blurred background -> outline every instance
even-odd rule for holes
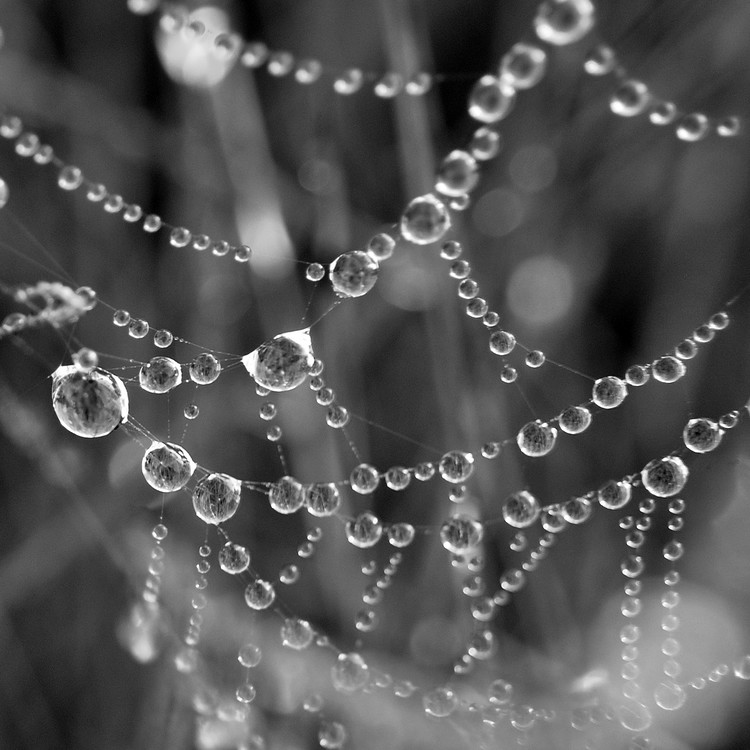
[[[11,195],[0,215],[0,280],[7,288],[49,279],[92,286],[103,302],[71,328],[34,330],[0,339],[0,748],[247,748],[317,747],[318,718],[300,707],[312,691],[325,697],[325,715],[343,722],[356,749],[482,746],[469,722],[427,720],[419,694],[404,700],[380,691],[344,697],[330,688],[331,651],[281,649],[278,616],[249,612],[238,581],[214,568],[209,575],[200,676],[179,675],[172,664],[190,612],[198,547],[207,536],[185,492],[167,502],[162,617],[134,648],[132,608],[141,596],[160,502],[139,473],[143,446],[121,433],[90,442],[66,433],[50,408],[50,373],[82,344],[98,351],[103,367],[160,354],[148,338],[138,342],[111,324],[112,309],[122,308],[199,346],[177,345],[165,353],[187,363],[201,348],[243,355],[274,335],[320,319],[335,300],[328,284],[305,281],[305,263],[330,261],[394,226],[408,200],[431,190],[440,159],[466,145],[477,125],[465,113],[469,89],[517,40],[531,41],[535,3],[479,0],[287,0],[188,4],[208,25],[323,64],[323,77],[311,86],[219,58],[206,44],[160,30],[158,14],[136,15],[123,0],[1,0],[0,100],[67,163],[80,166],[87,178],[174,224],[254,249],[249,265],[170,246],[164,231],[151,235],[56,185],[56,170],[16,156],[12,139],[0,141],[0,173]],[[531,370],[516,351],[519,382],[503,385],[482,322],[467,318],[437,247],[399,243],[372,293],[334,308],[312,328],[314,352],[326,362],[325,379],[354,416],[348,432],[361,455],[380,470],[435,460],[447,449],[472,450],[478,462],[462,507],[449,501],[447,483],[415,482],[402,494],[382,488],[365,498],[344,493],[345,515],[371,508],[385,522],[407,521],[430,531],[417,536],[377,608],[379,627],[364,634],[353,626],[368,578],[360,569],[370,558],[387,565],[386,543],[365,552],[348,545],[338,520],[274,514],[262,494],[247,493],[227,532],[251,551],[254,570],[274,582],[284,564],[300,564],[300,583],[276,588],[285,610],[306,618],[341,650],[361,649],[372,670],[428,687],[451,682],[466,701],[482,701],[495,678],[512,681],[518,701],[561,713],[614,699],[619,688],[623,537],[616,514],[599,510],[587,525],[567,531],[493,624],[498,652],[465,675],[452,675],[472,630],[462,567],[453,568],[435,530],[455,510],[495,520],[508,494],[529,488],[546,506],[588,492],[678,448],[686,420],[741,409],[748,399],[747,294],[730,307],[732,324],[688,362],[688,375],[673,386],[652,382],[541,460],[508,449],[494,463],[478,458],[482,444],[511,437],[529,419],[550,417],[590,397],[591,380],[667,354],[750,281],[747,135],[685,143],[642,117],[615,118],[607,103],[617,80],[583,74],[585,54],[600,40],[612,43],[624,68],[682,111],[747,118],[749,6],[737,0],[598,2],[598,28],[581,42],[549,51],[548,73],[500,125],[501,155],[486,164],[468,209],[453,213],[454,229],[488,304],[525,347],[545,351],[547,364]],[[750,651],[749,461],[745,413],[716,453],[690,461],[680,607],[684,682]],[[204,467],[253,481],[274,482],[283,472],[248,374],[235,369],[198,393],[180,388],[168,399],[130,389],[132,415],[159,438],[176,440]],[[692,690],[683,712],[653,712],[652,748],[744,748],[748,745],[747,682],[728,678],[702,692]],[[276,400],[290,472],[303,482],[344,480],[357,462],[343,435],[326,428],[323,412],[305,386]],[[658,680],[665,508],[659,505],[645,554],[642,681]],[[585,733],[564,722],[540,722],[534,740],[549,748],[627,747],[628,735],[591,721]],[[244,679],[236,649],[250,637],[263,645],[266,656],[253,676],[258,692],[248,723],[229,721],[234,689]],[[497,523],[486,526],[482,577],[491,594],[501,573],[524,557],[508,548],[514,531]],[[379,71],[442,73],[427,95],[381,99],[371,92]],[[333,78],[352,66],[371,72],[359,93],[334,94]],[[295,551],[317,524],[324,534],[312,558],[299,560]],[[504,748],[525,735],[503,726],[480,742]],[[181,408],[195,396],[202,413],[187,426]],[[21,309],[6,293],[0,299],[1,317]]]

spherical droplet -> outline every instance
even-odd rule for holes
[[[245,704],[251,703],[255,698],[257,693],[255,687],[250,683],[244,683],[237,687],[235,692],[235,696],[238,702]]]
[[[515,336],[511,333],[501,330],[493,332],[489,338],[489,347],[491,352],[502,357],[509,354],[514,350],[516,343]]]
[[[488,694],[489,702],[494,705],[503,706],[511,702],[513,697],[513,687],[511,683],[503,679],[497,679],[490,684]]]
[[[518,528],[525,528],[531,526],[539,517],[541,511],[541,507],[537,499],[529,491],[523,490],[513,494],[505,501],[502,511],[504,519],[509,525]]]
[[[309,330],[306,329],[277,335],[242,358],[243,364],[258,385],[275,392],[292,390],[304,381],[314,360]]]
[[[446,481],[455,484],[463,482],[472,474],[474,466],[474,456],[470,453],[459,451],[451,451],[443,455],[438,465],[438,469],[442,478]]]
[[[9,197],[9,189],[7,183],[0,177],[0,208],[2,208],[7,204]]]
[[[219,377],[221,370],[221,364],[214,355],[206,352],[198,355],[191,361],[188,369],[190,378],[195,384],[204,385],[212,383]]]
[[[380,477],[376,468],[369,464],[363,463],[355,467],[350,474],[350,485],[355,492],[365,495],[374,492],[380,481]]]
[[[469,144],[469,150],[476,160],[486,161],[495,158],[502,148],[502,139],[499,133],[491,128],[486,126],[482,126],[475,131]]]
[[[607,376],[597,380],[594,385],[592,391],[592,401],[598,406],[605,409],[610,409],[619,406],[625,399],[627,395],[627,386],[622,380],[614,376]]]
[[[569,434],[578,434],[584,431],[590,426],[592,419],[591,412],[586,407],[580,406],[569,406],[558,417],[558,422],[560,429]]]
[[[321,747],[327,750],[340,750],[345,744],[347,737],[347,733],[345,728],[340,722],[325,720],[321,722],[318,731],[318,741]]]
[[[260,647],[252,643],[247,643],[240,648],[238,654],[238,660],[241,665],[247,668],[252,668],[257,666],[260,662],[262,658],[262,651]]]
[[[292,617],[286,619],[282,625],[280,632],[283,646],[296,650],[304,650],[312,643],[314,636],[314,632],[310,623],[303,619],[296,617]]]
[[[643,82],[631,79],[622,82],[615,90],[610,99],[610,108],[614,114],[624,117],[633,117],[642,113],[648,105],[650,100],[650,94],[648,88]]]
[[[378,262],[390,258],[393,253],[396,244],[394,238],[385,233],[378,233],[369,240],[367,250],[368,254]]]
[[[651,364],[651,369],[654,379],[663,383],[672,383],[678,380],[684,376],[686,372],[686,366],[682,361],[671,355],[667,355],[656,360]]]
[[[112,320],[114,325],[120,327],[126,326],[130,323],[131,317],[129,312],[123,309],[119,309],[114,312]]]
[[[625,380],[628,385],[638,387],[646,384],[650,378],[649,368],[641,365],[633,365],[628,368],[625,374]]]
[[[455,711],[458,706],[458,698],[455,692],[451,689],[447,687],[441,687],[426,693],[423,697],[423,704],[425,712],[429,715],[442,718],[449,716]]]
[[[630,483],[625,481],[611,480],[598,489],[597,498],[601,506],[607,509],[614,510],[624,507],[630,501],[632,494],[632,487]]]
[[[381,522],[374,514],[369,511],[365,511],[352,521],[347,522],[346,527],[346,536],[350,544],[360,548],[368,548],[374,546],[380,539],[383,532],[383,528]]]
[[[232,517],[237,511],[241,495],[241,481],[225,474],[213,473],[200,480],[194,488],[192,495],[194,510],[197,516],[206,523],[216,525],[220,524]]]
[[[455,515],[442,525],[440,531],[441,541],[445,549],[455,554],[462,554],[478,546],[482,540],[484,530],[481,522],[464,515]]]
[[[717,423],[712,420],[703,418],[690,419],[683,431],[683,439],[686,446],[689,450],[698,453],[705,453],[714,450],[721,442],[724,432]]]
[[[131,318],[128,323],[128,333],[132,338],[141,339],[147,336],[150,328],[148,322],[145,320],[137,318]]]
[[[341,254],[329,267],[329,277],[334,290],[340,297],[359,297],[364,295],[372,289],[377,281],[379,269],[378,261],[365,251],[352,251]]]
[[[622,727],[631,732],[643,732],[650,728],[653,720],[650,712],[644,704],[629,699],[625,699],[627,700],[616,708],[617,717]]]
[[[709,134],[709,120],[703,113],[691,113],[683,116],[678,123],[676,129],[676,134],[679,139],[688,142],[695,142],[703,139]]]
[[[154,332],[154,345],[159,348],[166,348],[170,346],[173,342],[174,338],[173,334],[169,331],[164,329],[160,329]]]
[[[388,469],[385,474],[385,481],[387,486],[394,491],[400,491],[405,489],[411,483],[411,473],[405,467],[396,466]]]
[[[196,465],[186,450],[177,444],[154,441],[145,453],[142,462],[142,473],[149,485],[160,492],[172,492],[182,489],[190,479],[195,471]]]
[[[269,488],[269,501],[271,506],[276,512],[284,514],[292,514],[299,510],[305,504],[305,489],[303,485],[294,478],[290,476],[283,476]]]
[[[579,41],[593,28],[595,21],[595,9],[591,0],[544,0],[538,8],[534,21],[535,32],[540,39],[548,43],[560,46],[569,44]]]
[[[246,571],[250,564],[250,554],[244,546],[230,542],[226,542],[222,547],[219,552],[218,558],[221,569],[230,574],[235,575]]]
[[[503,57],[500,64],[500,78],[508,82],[515,90],[531,88],[541,80],[546,70],[547,56],[543,49],[537,46],[519,42],[512,47]]]
[[[621,561],[621,571],[623,575],[629,578],[637,578],[642,574],[645,568],[645,563],[643,557],[639,555],[629,555]]]
[[[593,507],[591,502],[588,498],[582,497],[575,497],[561,504],[560,508],[562,517],[570,524],[581,524],[589,519],[593,511]]]
[[[365,687],[369,681],[369,668],[360,654],[354,652],[339,654],[336,664],[332,667],[331,674],[333,686],[338,691],[346,693],[353,693]]]
[[[658,460],[653,460],[646,465],[641,472],[641,477],[644,487],[648,492],[657,497],[669,497],[680,493],[686,484],[689,472],[687,467],[679,457],[669,456]]]
[[[586,56],[584,62],[584,68],[586,73],[593,76],[602,76],[612,72],[616,64],[616,57],[614,52],[611,47],[603,44],[597,44]]]
[[[273,603],[275,599],[275,590],[273,586],[270,582],[261,579],[257,579],[246,587],[244,596],[247,606],[254,610],[264,610],[270,607]]]
[[[740,679],[746,680],[750,680],[750,655],[744,655],[735,661],[733,665],[733,671],[735,676]]]
[[[316,483],[308,486],[306,490],[305,504],[309,513],[318,517],[324,517],[333,515],[341,505],[341,499],[339,491],[337,487],[334,483]]]
[[[433,195],[428,194],[416,198],[409,203],[402,215],[400,223],[401,234],[404,239],[415,244],[428,244],[440,240],[451,226],[450,216],[444,204]]]
[[[477,121],[488,124],[496,123],[505,118],[511,111],[514,105],[516,97],[516,91],[508,82],[492,75],[484,75],[475,83],[470,92],[468,102],[468,111],[470,116]]]
[[[318,282],[322,280],[325,275],[325,269],[323,265],[315,262],[308,265],[306,269],[306,277],[308,281],[314,282]]]
[[[175,360],[165,356],[156,356],[141,367],[139,374],[139,384],[144,391],[159,394],[168,392],[177,386],[182,382],[182,374],[180,365]]]
[[[412,543],[415,535],[415,528],[410,524],[405,522],[401,522],[390,525],[387,530],[388,541],[393,546],[399,548],[403,548]]]
[[[479,177],[477,163],[473,156],[463,150],[453,150],[443,161],[438,172],[435,185],[436,189],[444,195],[453,196],[461,196],[471,192],[477,184]]]
[[[667,683],[659,683],[654,692],[654,699],[657,705],[664,710],[674,711],[680,709],[685,704],[687,696],[683,688],[677,684],[671,682]]]
[[[60,188],[71,191],[80,187],[83,182],[83,175],[81,171],[78,167],[70,165],[65,165],[60,170],[58,177],[58,184]]]
[[[60,366],[52,375],[52,404],[56,415],[62,426],[74,434],[88,438],[100,437],[110,433],[128,418],[129,401],[127,391],[122,381],[116,376],[104,370],[97,368],[90,371],[82,371],[75,365]]]
[[[538,457],[546,455],[552,451],[555,446],[557,435],[557,429],[551,426],[547,422],[536,421],[528,423],[518,432],[516,439],[517,444],[521,452],[530,457]]]

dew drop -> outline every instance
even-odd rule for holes
[[[609,74],[614,68],[616,64],[616,57],[614,52],[611,47],[603,44],[599,44],[594,47],[586,56],[584,63],[585,72],[593,76],[603,76]]]
[[[712,420],[703,418],[690,419],[683,431],[683,439],[686,447],[690,450],[697,453],[706,453],[711,451],[718,447],[723,437],[724,432],[717,423]]]
[[[561,46],[566,45],[579,41],[593,28],[595,21],[595,9],[591,0],[544,0],[538,8],[534,21],[535,32],[540,39],[550,44]]]
[[[443,455],[438,465],[438,469],[441,476],[445,481],[456,484],[463,482],[472,474],[474,467],[474,456],[470,453],[459,451],[451,451]]]
[[[465,195],[472,191],[478,182],[479,177],[477,164],[475,158],[467,152],[460,150],[453,150],[443,161],[438,172],[435,185],[436,189],[442,194],[453,197]]]
[[[543,49],[537,46],[519,42],[512,47],[503,57],[500,64],[500,79],[507,81],[515,90],[528,89],[536,85],[546,73],[547,57]]]
[[[624,117],[633,117],[642,113],[648,105],[650,100],[650,94],[648,88],[643,82],[635,80],[626,80],[621,83],[613,93],[610,99],[610,108],[614,114]]]
[[[261,579],[257,579],[246,587],[244,596],[248,607],[254,610],[264,610],[270,607],[273,603],[275,599],[275,590],[271,583]]]
[[[584,497],[577,497],[564,502],[561,506],[561,515],[568,523],[575,524],[581,524],[589,519],[593,511],[593,507],[591,501]]]
[[[630,501],[632,494],[632,487],[630,483],[625,481],[610,480],[599,488],[597,495],[598,502],[603,507],[610,510],[614,510],[622,508]]]
[[[128,419],[129,401],[127,391],[122,381],[116,376],[104,370],[97,368],[90,371],[81,371],[75,364],[58,367],[52,375],[52,405],[60,424],[75,435],[88,438],[101,437],[110,433]]]
[[[280,334],[262,344],[257,348],[242,358],[242,363],[258,385],[271,391],[278,392],[291,390],[297,387],[305,380],[314,361],[309,329]]]
[[[6,182],[0,177],[0,208],[3,208],[7,203],[10,197],[9,188]]]
[[[236,575],[245,571],[250,566],[250,555],[246,548],[238,544],[230,542],[226,542],[219,551],[218,557],[220,566],[222,570],[232,575]]]
[[[388,541],[393,546],[399,548],[403,548],[411,544],[415,536],[415,529],[410,523],[401,522],[389,526],[387,530]]]
[[[296,617],[286,618],[280,629],[282,645],[293,650],[304,650],[312,643],[314,636],[314,632],[310,623],[303,619]]]
[[[672,383],[678,380],[684,376],[686,372],[686,367],[684,363],[675,357],[668,355],[658,359],[652,363],[651,369],[654,379],[663,383]]]
[[[592,419],[591,411],[583,406],[569,406],[558,417],[558,423],[563,432],[570,434],[578,434],[586,430],[590,426]]]
[[[458,698],[455,692],[451,689],[447,687],[441,687],[426,693],[423,697],[423,704],[425,713],[432,716],[441,718],[449,716],[455,711],[458,706]]]
[[[163,356],[155,356],[139,370],[139,383],[142,390],[152,393],[159,394],[165,393],[177,387],[182,381],[182,374],[180,365],[173,359]]]
[[[455,554],[462,554],[476,547],[481,543],[484,529],[480,522],[465,515],[455,515],[442,525],[440,531],[441,541],[445,549]]]
[[[318,732],[318,743],[326,750],[340,750],[345,744],[347,737],[347,733],[345,728],[340,722],[325,720],[321,722]]]
[[[411,474],[406,468],[398,466],[389,468],[385,474],[385,480],[386,484],[391,490],[398,491],[404,490],[411,483]]]
[[[538,519],[541,512],[541,507],[537,499],[529,491],[523,490],[513,494],[505,501],[502,511],[504,520],[511,526],[517,528],[526,528],[530,526]]]
[[[277,512],[283,514],[289,514],[294,513],[300,509],[305,503],[305,489],[301,483],[291,476],[283,476],[269,488],[269,501],[272,508]]]
[[[341,504],[341,499],[339,491],[337,487],[334,483],[318,483],[307,486],[305,497],[305,502],[308,512],[312,515],[319,517],[324,517],[333,515],[337,511]]]
[[[329,267],[329,276],[333,289],[340,297],[351,298],[363,296],[373,288],[378,278],[379,266],[378,261],[365,251],[352,251],[341,254]]]
[[[657,705],[664,710],[674,711],[680,709],[685,704],[687,696],[683,688],[675,683],[669,682],[659,683],[654,692],[654,699]]]
[[[427,194],[414,199],[408,205],[402,215],[400,223],[400,230],[403,238],[415,244],[428,244],[440,240],[451,226],[450,216],[444,204],[433,195]]]
[[[516,91],[508,82],[492,75],[484,75],[475,83],[470,92],[468,102],[468,113],[473,119],[486,124],[496,123],[503,119],[512,111],[516,97]]]
[[[369,668],[362,656],[356,652],[339,654],[337,661],[331,671],[332,682],[335,690],[346,693],[353,693],[365,687],[369,681]]]
[[[633,365],[626,370],[625,377],[626,384],[636,387],[638,387],[646,384],[650,378],[649,368],[641,365]]]
[[[664,458],[653,460],[646,465],[641,472],[641,477],[644,487],[648,492],[657,497],[668,497],[678,494],[684,487],[687,481],[689,472],[687,467],[679,457],[669,456]]]
[[[557,429],[544,422],[538,420],[528,423],[522,427],[516,437],[516,441],[521,452],[530,457],[538,457],[546,455],[554,449],[557,437]]]
[[[383,532],[383,528],[381,522],[374,514],[369,511],[365,511],[352,521],[347,522],[345,527],[347,539],[351,545],[361,548],[368,548],[374,546],[380,539]]]
[[[372,258],[379,262],[387,259],[391,257],[393,253],[396,244],[394,238],[388,234],[380,233],[373,236],[369,241],[367,251]]]
[[[192,476],[197,466],[185,449],[176,444],[154,441],[144,455],[142,461],[142,473],[149,485],[160,492],[172,492],[182,489]]]
[[[627,386],[622,380],[614,376],[607,376],[597,380],[594,385],[592,391],[592,402],[601,408],[608,409],[615,408],[621,404],[625,399],[627,395]]]
[[[241,481],[225,474],[212,473],[200,480],[196,485],[192,494],[193,505],[196,515],[207,524],[219,525],[234,516],[238,508],[241,495]]]
[[[704,139],[709,134],[709,120],[703,113],[691,113],[683,116],[678,123],[675,131],[678,138],[686,142],[696,142]]]
[[[364,463],[356,466],[350,475],[350,485],[355,492],[365,495],[374,492],[380,482],[380,477],[376,468],[369,464]]]

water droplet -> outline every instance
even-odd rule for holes
[[[480,78],[471,89],[468,100],[468,112],[472,118],[483,123],[490,124],[498,122],[506,117],[512,111],[516,97],[516,91],[508,82],[492,75],[485,75]]]
[[[283,476],[269,488],[269,501],[272,508],[276,511],[283,514],[290,514],[299,510],[305,504],[305,487],[291,476]]]
[[[684,547],[682,543],[676,540],[671,540],[663,547],[662,553],[665,559],[673,562],[681,558],[684,553]]]
[[[673,102],[667,101],[657,101],[652,103],[651,109],[649,113],[649,119],[652,124],[659,126],[667,125],[673,122],[677,115],[677,107]]]
[[[406,93],[412,96],[421,96],[427,93],[432,86],[432,77],[429,73],[423,72],[418,72],[411,76],[407,81],[405,87]]]
[[[388,542],[395,547],[402,548],[407,546],[412,543],[415,535],[415,528],[409,523],[402,522],[390,525],[387,530]]]
[[[371,609],[362,609],[357,612],[355,616],[355,628],[361,632],[370,632],[374,630],[380,622],[376,612]]]
[[[650,712],[644,704],[631,700],[627,700],[617,707],[617,717],[620,723],[626,730],[634,732],[643,732],[650,728],[652,721],[652,717]]]
[[[318,282],[324,278],[325,274],[325,270],[323,266],[319,263],[310,263],[306,269],[306,277],[308,281],[314,282]]]
[[[113,323],[115,326],[122,327],[126,326],[130,323],[131,317],[129,312],[123,309],[119,309],[114,312],[113,317]]]
[[[361,495],[370,494],[375,491],[380,481],[380,477],[376,468],[372,465],[363,463],[356,466],[350,475],[350,484],[353,490]]]
[[[81,171],[78,167],[70,165],[65,165],[60,170],[58,177],[58,186],[63,189],[71,191],[80,187],[83,182],[83,175]]]
[[[443,455],[438,465],[438,469],[441,476],[445,481],[456,484],[463,482],[472,474],[474,467],[474,456],[470,453],[459,451],[451,451]]]
[[[497,679],[490,684],[488,694],[489,702],[494,705],[501,706],[507,705],[512,701],[513,695],[513,687],[511,683],[503,679]]]
[[[322,73],[322,65],[318,60],[312,59],[300,60],[297,65],[294,74],[296,81],[304,85],[312,84],[318,80]]]
[[[641,472],[641,477],[644,487],[648,492],[657,497],[668,497],[678,494],[684,487],[687,481],[689,472],[687,467],[679,457],[669,456],[664,458],[653,460],[646,465]]]
[[[654,379],[663,383],[672,383],[678,380],[684,376],[686,372],[686,367],[684,363],[675,357],[668,355],[658,359],[652,363],[651,369]]]
[[[447,687],[439,687],[427,693],[423,696],[423,704],[425,712],[429,715],[442,718],[449,716],[455,711],[458,706],[458,698],[454,691]]]
[[[597,499],[601,506],[610,510],[614,510],[622,508],[630,501],[632,494],[632,487],[630,483],[625,481],[610,480],[600,487],[597,493]]]
[[[601,76],[609,74],[614,68],[616,64],[616,57],[614,52],[611,47],[603,44],[598,44],[587,54],[584,63],[584,69],[589,75],[596,76]]]
[[[578,434],[586,430],[590,426],[592,419],[591,411],[583,406],[569,406],[558,417],[558,422],[560,429],[569,434]]]
[[[339,654],[337,661],[331,671],[332,682],[335,689],[341,692],[348,693],[353,693],[365,687],[369,681],[369,670],[368,666],[360,654],[353,652]]]
[[[142,473],[149,485],[160,492],[173,492],[183,488],[193,475],[196,465],[185,449],[178,445],[171,443],[163,443],[155,441],[144,454],[142,461]]]
[[[384,233],[380,233],[373,236],[369,241],[367,251],[370,256],[378,262],[390,258],[392,255],[396,244],[394,238]]]
[[[295,617],[285,619],[280,631],[283,646],[296,650],[304,650],[312,643],[314,636],[314,632],[311,625],[308,621]]]
[[[304,381],[314,360],[311,341],[308,329],[279,334],[242,358],[242,363],[258,385],[275,392],[292,390]]]
[[[500,73],[501,79],[508,81],[515,90],[528,89],[536,85],[542,78],[546,72],[547,56],[543,49],[537,46],[521,42],[514,45],[503,57],[500,64]]]
[[[678,344],[675,349],[675,354],[678,358],[686,360],[694,358],[697,354],[698,348],[695,342],[692,339],[688,338]]]
[[[577,497],[564,502],[561,506],[561,515],[568,523],[575,524],[581,524],[588,520],[593,511],[593,507],[591,501],[584,497]]]
[[[453,150],[443,161],[437,175],[435,186],[438,191],[449,196],[462,196],[472,191],[477,184],[479,177],[477,163],[473,156],[463,150]]]
[[[646,384],[650,378],[649,368],[641,365],[633,365],[627,369],[625,376],[625,380],[628,385],[638,387]]]
[[[329,277],[334,290],[340,297],[359,297],[364,295],[372,289],[377,281],[379,269],[378,261],[365,251],[352,251],[341,254],[329,267]]]
[[[692,451],[698,453],[705,453],[714,450],[721,442],[724,433],[717,423],[712,420],[703,418],[690,419],[683,431],[683,439],[687,448]]]
[[[746,680],[750,680],[750,655],[744,655],[735,661],[733,665],[733,671],[735,676],[740,679]]]
[[[525,528],[530,526],[538,519],[541,512],[541,508],[537,499],[528,491],[523,490],[513,494],[505,501],[502,511],[506,523],[516,528]]]
[[[326,415],[326,423],[332,428],[337,429],[341,429],[347,425],[350,419],[348,411],[345,407],[337,404],[332,404],[328,409]]]
[[[612,112],[620,116],[627,117],[633,117],[642,113],[648,105],[650,100],[650,94],[648,88],[643,82],[635,80],[626,80],[617,87],[610,98],[610,108]]]
[[[235,692],[235,696],[238,702],[245,704],[251,703],[256,698],[256,689],[251,683],[243,683],[242,685],[238,686]]]
[[[271,583],[261,579],[256,579],[245,588],[245,600],[249,608],[256,610],[264,610],[270,607],[275,599],[275,590]]]
[[[579,41],[593,28],[595,21],[595,10],[591,0],[544,0],[537,9],[537,13],[534,19],[534,26],[537,36],[542,40],[551,44],[560,46],[569,44]]]
[[[334,483],[317,483],[308,486],[306,490],[305,502],[308,512],[313,515],[319,517],[331,516],[337,511],[341,504],[341,499],[339,491],[337,487]]]
[[[362,71],[354,67],[343,72],[334,82],[333,86],[336,93],[343,95],[350,95],[356,93],[362,86],[364,79]]]
[[[246,548],[238,544],[227,542],[221,547],[218,557],[221,569],[230,574],[235,575],[244,572],[249,567],[250,561],[250,555]]]
[[[691,113],[683,116],[680,120],[676,128],[676,134],[679,139],[688,142],[695,142],[703,139],[709,134],[709,120],[703,113]]]
[[[686,702],[686,694],[683,688],[677,684],[672,682],[663,682],[658,685],[654,692],[654,699],[657,705],[662,709],[671,711],[680,709]]]
[[[502,138],[498,132],[487,126],[482,126],[475,131],[469,144],[469,151],[475,159],[482,161],[490,160],[496,157],[502,148]]]
[[[546,455],[554,449],[557,437],[557,429],[544,422],[538,420],[525,424],[517,434],[516,441],[518,446],[522,453],[531,457],[538,457]]]
[[[597,380],[593,386],[592,395],[592,401],[598,406],[605,409],[617,408],[625,399],[627,395],[627,386],[622,380],[614,376],[607,376]]]
[[[347,737],[347,733],[345,728],[340,722],[325,720],[321,722],[318,732],[318,739],[320,746],[328,750],[339,750],[345,744]]]
[[[621,561],[620,569],[623,575],[630,578],[636,578],[640,576],[645,568],[645,563],[642,557],[638,555],[629,555]]]
[[[361,548],[368,548],[374,546],[380,539],[383,532],[383,528],[381,522],[374,514],[369,511],[365,511],[358,516],[355,520],[347,522],[345,527],[347,539],[351,545]]]
[[[539,368],[546,362],[546,356],[542,351],[536,350],[528,352],[525,358],[525,363],[528,367],[533,368]]]
[[[427,194],[414,199],[408,205],[401,216],[400,229],[403,238],[415,244],[428,244],[440,240],[451,226],[450,216],[444,204],[433,195]]]
[[[128,333],[132,338],[141,339],[148,335],[149,331],[149,325],[147,321],[137,318],[130,318],[128,325]]]
[[[732,116],[724,118],[717,124],[716,129],[718,135],[722,137],[733,137],[738,135],[741,129],[741,123],[738,117]]]
[[[100,437],[110,433],[128,418],[129,399],[124,384],[117,376],[99,368],[88,371],[82,371],[75,365],[60,366],[52,375],[52,402],[55,413],[62,426],[77,436],[91,438]]]
[[[217,525],[231,518],[236,512],[239,505],[241,493],[241,481],[225,474],[213,473],[200,480],[196,485],[192,494],[193,505],[196,515],[207,524]]]
[[[405,489],[411,482],[411,474],[406,468],[398,466],[389,468],[385,474],[385,481],[387,486],[394,491],[400,491]]]
[[[192,233],[187,229],[183,227],[176,227],[171,230],[169,240],[171,245],[179,248],[186,247],[192,241]]]
[[[446,550],[455,554],[462,554],[476,547],[481,543],[484,529],[480,522],[465,515],[455,515],[441,526],[440,533],[441,541]]]
[[[139,374],[139,385],[145,391],[157,394],[166,393],[182,383],[182,374],[180,365],[173,359],[163,356],[152,357],[149,362],[141,367]]]

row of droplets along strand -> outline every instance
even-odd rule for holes
[[[185,9],[166,6],[160,18],[162,30],[171,33],[181,33],[189,39],[201,40],[225,58],[229,58],[250,69],[264,69],[272,76],[278,78],[289,76],[299,84],[310,85],[324,79],[332,80],[332,90],[343,96],[351,95],[361,90],[370,90],[379,98],[389,99],[404,93],[413,96],[422,96],[430,91],[433,84],[451,80],[471,80],[472,74],[447,75],[422,71],[407,76],[391,71],[380,73],[364,71],[358,68],[334,69],[313,58],[298,59],[289,51],[271,50],[261,41],[244,41],[236,34],[212,31],[201,21],[191,17]],[[734,137],[741,132],[741,119],[735,115],[712,119],[703,113],[681,111],[674,102],[656,97],[643,82],[632,78],[618,61],[615,50],[609,44],[599,43],[586,56],[583,69],[592,76],[614,75],[617,82],[610,98],[610,108],[616,114],[627,118],[647,112],[651,122],[657,126],[673,125],[676,136],[687,143],[705,139],[712,131],[722,137]],[[535,28],[539,39],[557,45],[578,41],[581,29],[593,26],[593,4],[586,2],[549,2],[543,4],[548,10],[535,18]],[[145,15],[156,11],[163,5],[157,0],[130,0],[127,5],[134,14]],[[566,27],[549,21],[555,13],[564,14],[569,7],[579,14],[576,24]],[[540,80],[544,73],[544,52],[535,52],[535,59],[541,64],[529,66],[527,80]]]

